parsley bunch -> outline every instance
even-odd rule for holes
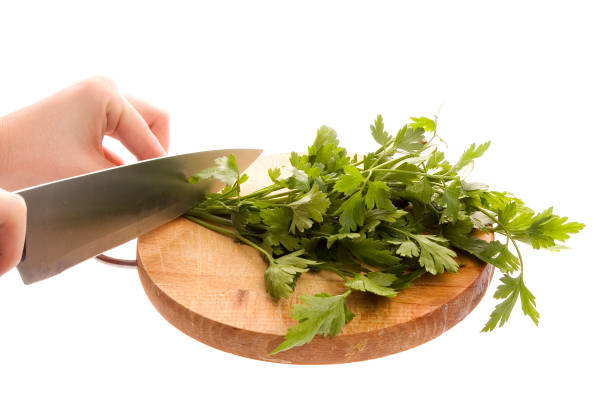
[[[380,148],[362,157],[350,156],[339,144],[336,131],[326,126],[320,128],[306,155],[292,153],[290,157],[292,175],[282,178],[280,168],[269,169],[270,185],[247,195],[240,196],[240,186],[248,177],[240,174],[234,156],[218,158],[215,167],[206,169],[191,177],[190,182],[195,183],[204,178],[217,178],[227,185],[220,193],[213,193],[186,214],[187,218],[214,231],[230,236],[259,250],[269,265],[263,276],[268,293],[277,299],[290,297],[302,273],[324,269],[336,273],[343,279],[347,290],[343,294],[332,296],[326,293],[301,296],[302,304],[294,305],[291,315],[299,323],[288,330],[285,340],[272,353],[280,352],[308,343],[317,335],[336,336],[354,316],[345,303],[353,289],[387,297],[394,297],[421,275],[457,271],[456,249],[462,250],[500,269],[503,275],[494,297],[500,300],[483,329],[487,332],[505,324],[519,298],[523,312],[537,324],[539,318],[534,296],[526,287],[523,276],[523,262],[518,242],[526,243],[536,249],[558,250],[571,233],[576,233],[585,226],[554,214],[551,208],[537,214],[511,193],[492,191],[484,184],[465,181],[460,174],[488,149],[490,142],[479,145],[472,144],[453,165],[435,143],[440,139],[436,131],[437,119],[414,118],[393,136],[385,130],[383,120],[379,114],[370,131]],[[474,229],[495,232],[502,240],[484,241],[471,236]]]

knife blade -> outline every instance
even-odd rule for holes
[[[219,181],[205,180],[193,185],[187,182],[188,177],[203,169],[214,166],[217,158],[234,154],[240,170],[246,169],[263,151],[251,148],[207,151],[152,159],[99,171],[16,191],[24,198],[27,208],[26,242],[21,262],[17,267],[24,283],[29,284],[51,277],[89,258],[133,239],[180,216],[203,199],[207,193],[222,186]]]

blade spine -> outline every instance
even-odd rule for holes
[[[187,153],[175,155],[170,155],[143,160],[133,163],[121,165],[89,172],[68,177],[39,184],[13,191],[16,194],[26,193],[32,190],[45,187],[59,183],[98,174],[124,170],[125,169],[139,166],[146,163],[187,156],[205,153],[212,153],[224,151],[228,151],[232,154],[236,154],[240,152],[260,151],[259,156],[264,151],[261,149],[257,149],[243,148],[237,149],[225,149],[205,150],[197,152]]]

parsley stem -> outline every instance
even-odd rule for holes
[[[496,218],[490,214],[488,210],[480,207],[475,207],[479,210],[492,220],[499,225],[500,228],[504,231],[506,236],[513,244],[517,253],[519,260],[521,273],[519,274],[522,282],[523,268],[523,261],[522,256],[517,243],[508,230],[505,225]]]
[[[289,195],[291,193],[295,191],[285,191],[287,192],[282,192],[275,194],[266,196],[266,199],[272,199],[281,197],[285,197]]]
[[[436,138],[437,134],[437,115],[433,117],[435,118],[434,123],[435,123],[434,130],[432,137],[426,142],[426,145],[431,145],[432,141]]]
[[[273,257],[265,250],[256,244],[237,233],[227,229],[211,224],[200,219],[189,215],[184,216],[190,220],[213,231],[223,234],[227,236],[232,237],[256,249],[266,256],[266,257],[270,263],[274,261]]]
[[[348,276],[349,277],[354,278],[354,277],[356,273],[350,270],[342,269],[339,268],[335,266],[330,263],[322,263],[322,264],[312,267],[313,268],[320,270],[325,270],[334,272],[336,274],[342,278],[345,282],[349,280]]]
[[[198,207],[191,209],[197,209],[208,212],[208,213],[215,212],[215,214],[230,215],[233,211],[225,205],[209,205],[211,206]]]
[[[193,216],[205,220],[207,220],[229,226],[233,226],[231,220],[207,212],[201,209],[194,208],[188,212],[187,211],[187,215]]]
[[[272,201],[270,201],[266,199],[267,200],[255,201],[256,202],[260,202],[266,205],[266,206],[275,207],[283,207],[288,205],[285,203],[280,203]]]
[[[388,142],[383,145],[378,151],[377,149],[376,155],[379,155],[372,165],[372,167],[376,168],[376,164],[386,155],[385,153],[387,148],[394,142],[394,138],[391,138]]]
[[[377,169],[375,168],[367,171],[380,172],[394,173],[407,174],[411,174],[420,175],[424,177],[428,177],[435,178],[443,180],[448,179],[455,179],[455,177],[449,176],[445,176],[429,174],[421,172],[404,170],[390,169]]]
[[[242,196],[241,198],[242,200],[246,199],[250,199],[256,197],[260,197],[260,196],[269,194],[283,188],[282,186],[275,184],[269,186],[256,191],[250,194]]]
[[[380,167],[388,165],[393,165],[409,158],[411,158],[407,155],[403,155],[403,156],[397,158],[383,163],[373,167],[372,170],[378,169]]]
[[[402,230],[389,225],[383,225],[386,229],[394,231],[402,234],[406,236],[406,237],[410,237],[411,234],[409,232],[405,231]]]
[[[366,170],[368,171],[368,174],[361,187],[358,193],[361,194],[362,194],[363,191],[368,183],[368,182],[372,175],[372,172],[370,170]]]

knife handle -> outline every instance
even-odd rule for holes
[[[135,260],[128,260],[116,258],[102,254],[100,254],[95,257],[99,261],[116,266],[133,267],[137,267],[137,261]]]

